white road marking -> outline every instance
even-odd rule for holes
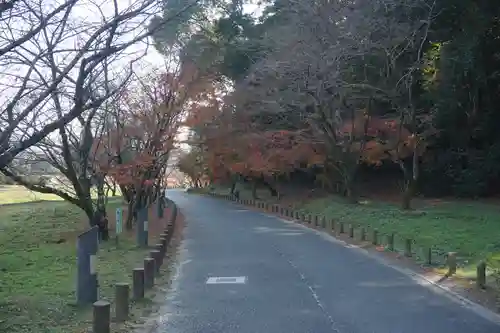
[[[245,284],[246,282],[246,277],[244,276],[239,276],[235,277],[211,277],[207,279],[206,284]]]

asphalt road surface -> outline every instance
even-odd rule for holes
[[[418,283],[409,276],[314,231],[259,212],[253,212],[233,203],[178,191],[169,191],[168,196],[174,200],[182,210],[188,222],[184,235],[177,276],[155,333],[350,333],[491,333],[500,332],[499,326],[478,313]]]

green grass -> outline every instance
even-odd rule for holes
[[[334,197],[310,201],[300,207],[306,212],[312,212],[344,222],[376,229],[385,234],[396,232],[401,238],[413,238],[417,244],[427,247],[439,246],[444,251],[458,251],[461,255],[471,258],[483,258],[489,253],[500,250],[500,230],[497,225],[500,220],[500,208],[483,204],[473,204],[446,202],[412,211],[402,211],[397,206],[385,203],[365,201],[356,205],[346,203]]]
[[[26,332],[81,332],[83,327],[88,327],[89,308],[79,308],[75,307],[76,236],[87,228],[85,214],[76,207],[64,202],[48,202],[7,205],[0,208],[0,291],[0,331],[13,333]],[[114,282],[130,281],[131,269],[142,261],[145,250],[138,250],[135,245],[133,234],[124,234],[118,248],[113,240],[100,246],[98,257],[98,272],[101,298],[112,300]],[[120,205],[121,200],[110,199],[108,206],[110,212]]]
[[[56,195],[51,194],[47,194],[31,191],[22,186],[14,185],[0,185],[0,205],[9,204],[16,204],[32,202],[41,201],[63,201],[63,199]],[[97,193],[94,187],[92,193],[92,197],[97,197]],[[117,195],[120,196],[121,192],[117,188]]]
[[[45,200],[56,201],[63,201],[60,197],[50,194],[44,194],[31,191],[22,186],[12,185],[0,185],[0,205],[5,204],[23,203],[37,201]]]

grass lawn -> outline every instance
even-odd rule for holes
[[[50,194],[44,194],[31,191],[22,186],[12,185],[0,185],[0,205],[5,204],[23,203],[37,201],[45,200],[56,201],[63,201],[60,197]]]
[[[364,201],[356,205],[350,204],[335,196],[331,196],[326,198],[286,202],[306,214],[314,214],[368,229],[377,229],[379,233],[379,238],[382,242],[386,242],[385,235],[395,232],[396,250],[403,251],[405,238],[414,239],[414,248],[418,259],[423,259],[423,249],[432,248],[434,257],[438,266],[445,261],[444,255],[449,252],[458,252],[459,263],[462,267],[457,274],[467,277],[474,276],[475,266],[479,260],[488,259],[491,265],[500,267],[500,207],[479,202],[451,201],[428,201],[416,210],[406,212],[401,210],[395,204],[371,201]],[[269,197],[268,191],[258,190],[258,197],[268,201],[276,200]],[[240,197],[250,199],[250,191],[240,186]],[[228,188],[215,188],[215,193],[228,194]]]
[[[47,332],[60,333],[81,332],[89,326],[91,313],[89,308],[80,309],[75,306],[76,244],[76,236],[87,228],[86,219],[82,211],[76,207],[61,201],[50,201],[0,206],[0,332]],[[113,241],[101,244],[98,255],[98,274],[100,289],[100,298],[112,300],[114,282],[131,282],[131,269],[141,264],[146,250],[136,249],[133,232],[122,236],[118,248]],[[113,198],[107,203],[110,214],[121,204],[121,199]],[[15,195],[4,194],[0,199],[0,204],[3,198]]]
[[[0,185],[0,205],[7,204],[15,204],[31,202],[42,201],[64,201],[60,197],[52,194],[46,194],[34,192],[29,190],[22,186],[14,185]],[[92,194],[92,197],[97,197],[97,193],[94,187]],[[117,188],[117,196],[121,196],[121,192]]]

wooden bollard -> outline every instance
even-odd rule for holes
[[[326,219],[327,218],[323,217],[321,219],[321,227],[324,229],[328,228],[327,227]]]
[[[408,257],[412,257],[412,240],[410,239],[406,239],[405,241],[405,245],[404,256]]]
[[[165,250],[167,249],[168,235],[164,236],[160,236],[159,239],[160,244],[163,246],[164,250],[164,255],[167,251]]]
[[[447,261],[448,271],[447,275],[450,276],[456,273],[457,265],[457,263],[456,252],[449,252],[447,256]]]
[[[366,241],[366,230],[363,226],[360,231],[360,240],[362,241]]]
[[[372,232],[372,244],[374,245],[378,245],[378,230],[374,229]]]
[[[339,225],[339,233],[342,234],[345,232],[344,227],[344,222],[340,222]]]
[[[354,227],[351,223],[349,226],[349,236],[350,238],[354,238]]]
[[[394,251],[394,233],[391,233],[387,235],[387,247],[389,251]]]
[[[330,223],[331,230],[335,230],[336,229],[335,225],[335,221],[332,219],[331,218]]]
[[[115,283],[115,317],[118,322],[122,322],[127,320],[129,316],[129,290],[130,288],[128,283]]]
[[[111,307],[109,302],[101,300],[93,303],[93,333],[110,333],[110,326],[111,318],[110,313]]]
[[[295,212],[295,218],[296,220],[300,220],[300,216],[299,212]]]
[[[133,297],[135,300],[139,300],[143,298],[144,298],[145,281],[144,276],[144,268],[135,268],[134,270],[133,268],[132,281],[133,281],[132,290]]]
[[[151,250],[150,253],[150,257],[154,259],[155,266],[155,270],[154,270],[156,274],[158,274],[160,270],[161,264],[160,265],[161,256],[161,252],[157,250]]]
[[[314,217],[314,226],[318,227],[316,226],[320,225],[318,223],[318,217],[316,214]]]
[[[162,243],[159,243],[155,245],[155,248],[158,252],[159,250],[159,259],[158,257],[159,263],[160,268],[163,264],[164,259],[165,255],[165,248]]]
[[[144,259],[144,285],[146,290],[151,288],[154,286],[155,272],[155,259],[148,257]]]
[[[486,287],[486,268],[487,266],[485,261],[481,261],[477,266],[476,283],[477,287],[481,289],[485,289]]]

